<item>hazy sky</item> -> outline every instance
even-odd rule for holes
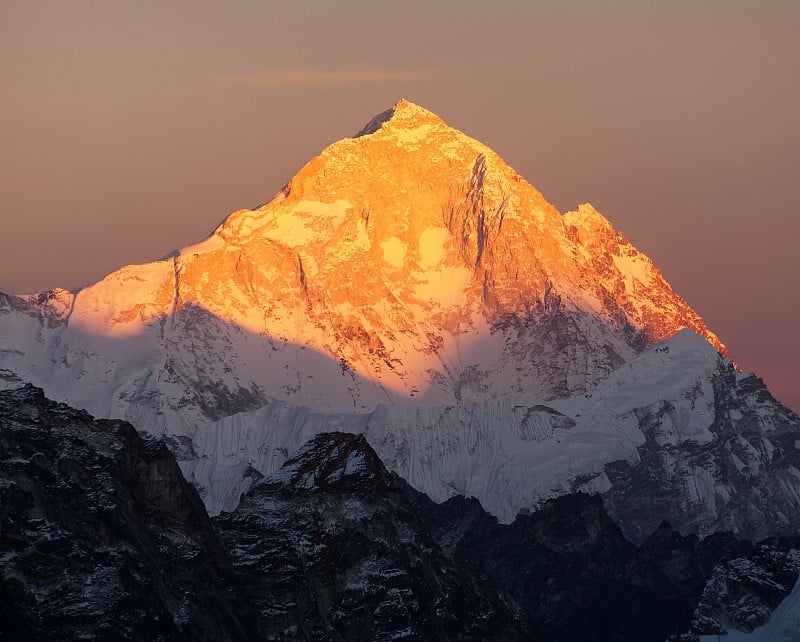
[[[303,164],[328,144],[351,133],[402,96],[434,111],[452,125],[492,147],[562,211],[590,201],[659,266],[676,289],[722,338],[742,366],[763,376],[776,396],[799,410],[800,300],[798,256],[800,163],[800,3],[795,0],[533,1],[284,1],[0,1],[0,195],[0,291],[23,292],[91,283],[124,264],[149,261],[207,236],[229,212],[265,202]]]

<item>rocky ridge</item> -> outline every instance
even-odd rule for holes
[[[258,482],[236,510],[209,521],[195,491],[180,477],[174,458],[161,443],[142,441],[128,423],[95,420],[85,413],[47,400],[40,390],[28,387],[0,393],[0,497],[4,508],[0,525],[0,638],[56,641],[64,638],[184,640],[539,639],[559,641],[614,640],[698,640],[697,635],[735,625],[742,630],[773,624],[772,611],[790,619],[792,588],[800,568],[798,539],[773,539],[754,545],[725,534],[683,537],[665,523],[638,548],[625,539],[597,496],[569,495],[547,502],[541,510],[502,526],[475,501],[457,497],[439,505],[388,472],[362,435],[323,433],[294,453],[277,473]]]
[[[320,434],[293,455],[276,474],[257,483],[233,513],[224,513],[215,519],[224,540],[233,552],[235,568],[242,578],[246,596],[261,604],[257,628],[265,639],[403,640],[494,640],[539,639],[526,631],[510,605],[468,568],[443,553],[429,535],[397,485],[363,437],[337,433]]]
[[[33,641],[75,639],[110,640],[248,640],[248,615],[235,598],[232,562],[193,487],[185,481],[171,453],[162,443],[142,441],[130,424],[121,421],[95,420],[84,412],[47,400],[41,390],[29,386],[0,394],[0,639]]]

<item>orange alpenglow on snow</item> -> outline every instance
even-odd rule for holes
[[[165,261],[124,268],[62,302],[63,319],[82,337],[91,336],[105,347],[80,358],[88,373],[116,367],[123,361],[130,372],[143,369],[135,384],[109,375],[94,385],[107,386],[112,407],[96,409],[104,416],[127,407],[135,390],[164,390],[165,381],[182,390],[205,380],[223,381],[233,395],[253,394],[253,403],[280,398],[316,410],[361,411],[382,403],[405,405],[436,404],[521,397],[560,398],[586,390],[648,346],[689,327],[722,351],[726,349],[700,318],[671,288],[656,267],[588,204],[562,215],[494,152],[417,105],[404,100],[371,121],[356,137],[337,141],[303,167],[271,201],[259,209],[233,212],[206,241],[184,248]],[[223,347],[218,358],[205,359],[198,355],[192,333]],[[141,343],[132,357],[128,345],[134,336]]]

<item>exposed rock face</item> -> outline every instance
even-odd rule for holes
[[[701,540],[695,536],[683,537],[664,522],[640,547],[631,544],[608,516],[599,497],[579,494],[553,499],[534,515],[520,515],[511,525],[502,525],[485,513],[477,502],[459,497],[438,505],[405,485],[407,495],[440,545],[468,563],[480,574],[513,599],[527,616],[529,627],[546,640],[638,642],[697,641],[697,634],[722,634],[731,629],[749,631],[765,622],[791,591],[800,573],[800,539],[768,540],[756,546],[721,532]]]
[[[749,632],[765,624],[779,605],[789,594],[797,582],[800,571],[800,538],[788,539],[770,539],[751,547],[717,565],[704,589],[691,621],[691,633],[699,635],[723,635],[730,630]],[[796,630],[796,637],[800,637],[800,630]]]
[[[338,433],[320,434],[289,458],[281,470],[256,484],[237,509],[210,522],[194,489],[183,480],[173,457],[162,444],[142,441],[127,422],[95,420],[85,413],[45,399],[41,391],[30,387],[0,393],[0,638],[32,640],[94,639],[213,640],[503,640],[602,641],[697,640],[697,634],[718,634],[732,627],[747,631],[786,609],[784,601],[800,571],[800,540],[771,540],[755,545],[719,533],[703,540],[682,536],[664,524],[639,547],[629,543],[606,513],[600,498],[577,493],[551,501],[533,515],[521,515],[510,525],[501,525],[474,501],[458,497],[438,505],[388,472],[363,436]]]
[[[795,536],[800,529],[800,417],[774,400],[760,379],[752,375],[744,376],[735,372],[730,364],[720,359],[709,380],[713,390],[707,430],[710,438],[676,439],[680,424],[693,418],[677,411],[669,398],[636,412],[645,441],[638,449],[640,461],[633,466],[623,460],[610,464],[604,469],[612,487],[604,495],[604,501],[610,513],[632,541],[640,542],[654,530],[661,519],[669,519],[677,531],[705,536],[716,531],[730,531],[753,541],[776,535]],[[698,386],[694,397],[699,401],[704,396]]]
[[[0,393],[0,638],[7,640],[53,640],[76,639],[119,640],[248,640],[248,617],[234,597],[232,564],[194,488],[184,480],[173,457],[163,444],[142,441],[130,425],[120,421],[96,421],[87,414],[45,399],[41,390],[30,387]]]
[[[363,437],[330,432],[316,437],[287,461],[278,473],[259,482],[233,513],[224,513],[215,520],[232,554],[243,588],[243,597],[258,609],[258,630],[262,639],[287,640],[478,640],[537,639],[527,634],[495,590],[443,553],[429,535],[400,490]]]

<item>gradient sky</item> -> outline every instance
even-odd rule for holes
[[[19,293],[86,284],[125,264],[150,261],[206,237],[229,212],[265,202],[302,165],[330,143],[347,135],[404,96],[493,148],[562,211],[589,201],[660,267],[677,291],[705,318],[744,369],[759,373],[779,399],[799,410],[800,310],[800,210],[796,193],[800,180],[800,1],[677,0],[650,2],[640,0],[474,1],[335,2],[57,1],[0,0],[0,195],[0,290]]]

